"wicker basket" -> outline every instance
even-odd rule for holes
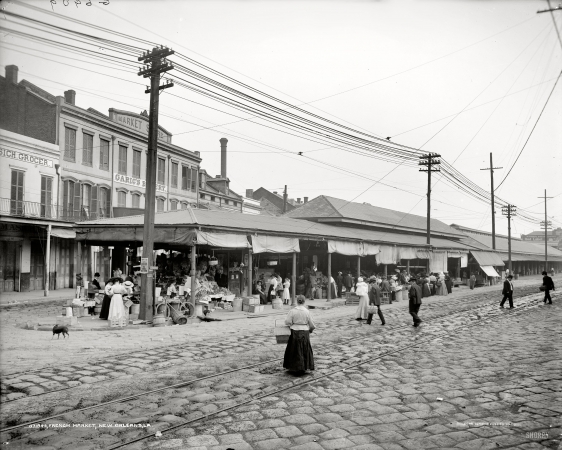
[[[275,320],[275,324],[274,333],[278,344],[284,344],[288,343],[289,338],[291,334],[291,330],[289,326],[285,325],[284,320]]]

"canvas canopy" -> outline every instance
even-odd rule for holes
[[[336,253],[344,255],[355,256],[364,256],[375,255],[380,252],[380,246],[378,245],[362,242],[352,242],[336,240],[328,240],[328,253]]]
[[[251,247],[245,234],[227,233],[217,233],[213,232],[197,231],[197,245],[206,245],[225,248],[249,248]]]
[[[493,252],[479,251],[471,251],[471,253],[480,266],[504,266],[504,262],[499,254]]]
[[[397,248],[393,246],[384,245],[380,245],[380,252],[376,256],[377,264],[395,264],[397,257]]]
[[[267,252],[278,253],[287,253],[300,252],[299,239],[294,238],[266,235],[258,235],[256,236],[252,236],[252,247],[255,254]]]
[[[413,247],[397,247],[398,251],[398,255],[397,259],[400,260],[405,259],[403,260],[416,259],[418,258],[417,254],[417,250]]]
[[[481,266],[481,268],[486,274],[487,275],[491,277],[498,277],[500,276],[494,268],[493,266]]]
[[[429,262],[429,270],[432,272],[443,272],[447,270],[447,251],[433,251],[428,255],[430,255]]]
[[[54,228],[52,228],[51,232],[51,236],[56,237],[67,239],[75,239],[76,237],[76,233],[77,232],[72,229]]]

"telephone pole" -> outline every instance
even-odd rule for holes
[[[150,88],[145,89],[145,93],[150,93],[150,107],[148,141],[148,150],[146,175],[145,210],[143,237],[143,253],[141,263],[141,272],[144,268],[144,273],[141,273],[141,292],[139,318],[142,320],[151,321],[153,317],[154,297],[154,285],[153,260],[156,180],[159,100],[159,91],[174,86],[170,83],[160,86],[160,74],[173,69],[173,65],[169,64],[165,58],[175,52],[165,47],[155,47],[151,51],[144,53],[138,60],[148,65],[137,73],[145,78],[150,78],[151,82]]]
[[[547,216],[547,199],[552,198],[554,197],[547,197],[546,193],[546,189],[545,188],[544,195],[544,196],[537,198],[541,198],[544,199],[545,205],[545,219],[541,224],[541,228],[544,228],[545,232],[545,266],[544,270],[548,272],[548,231],[551,227],[551,221],[548,221]]]
[[[491,210],[492,216],[492,246],[494,250],[496,249],[495,236],[495,215],[494,192],[494,181],[493,177],[494,169],[502,169],[502,167],[493,167],[492,152],[490,152],[490,168],[479,169],[482,170],[490,170],[491,180],[491,204],[492,212]]]
[[[502,207],[502,214],[507,216],[508,222],[508,265],[509,273],[512,274],[512,270],[511,249],[511,217],[516,216],[516,206],[509,204],[506,206]]]
[[[421,166],[425,166],[427,168],[420,168],[419,171],[428,173],[427,205],[427,245],[430,245],[430,228],[431,230],[430,221],[430,215],[431,183],[431,172],[440,172],[440,168],[431,168],[434,166],[438,166],[442,163],[438,159],[441,155],[434,153],[428,153],[430,154],[423,155],[419,157],[420,161],[418,164]]]

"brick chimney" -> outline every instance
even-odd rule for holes
[[[226,138],[222,138],[220,139],[221,149],[221,178],[227,178],[227,144],[228,140]]]
[[[307,203],[308,201],[308,197],[304,197],[304,203]]]
[[[246,197],[249,198],[253,198],[253,193],[254,193],[253,189],[246,189]]]
[[[6,80],[11,83],[16,84],[18,83],[18,67],[15,65],[9,65],[5,67],[5,72]]]
[[[297,198],[297,204],[300,204],[301,202],[301,198]]]
[[[75,101],[76,93],[74,90],[68,90],[64,92],[64,95],[66,103],[68,103],[72,105],[75,105]]]

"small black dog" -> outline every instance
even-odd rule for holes
[[[68,327],[64,325],[55,325],[53,328],[53,335],[52,340],[55,334],[59,335],[58,336],[58,339],[60,339],[60,335],[62,332],[64,340],[67,337],[65,336],[69,336]]]

